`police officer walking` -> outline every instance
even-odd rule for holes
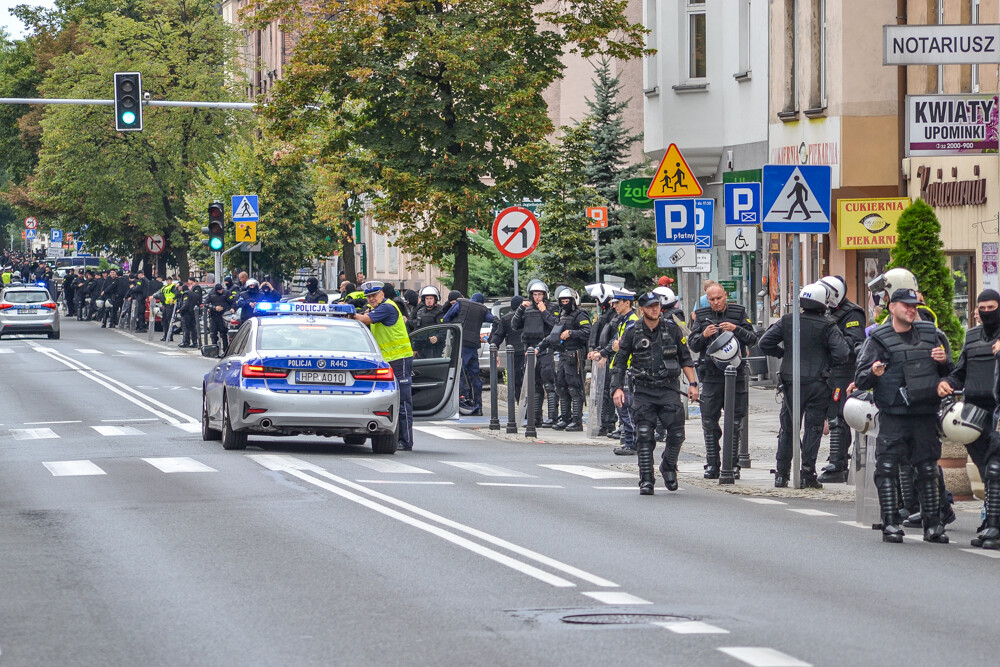
[[[732,332],[741,346],[741,356],[745,357],[748,348],[757,342],[757,336],[744,307],[738,304],[727,304],[727,292],[721,285],[713,284],[707,288],[706,295],[709,306],[696,309],[688,342],[692,351],[700,353],[698,368],[703,390],[700,398],[701,418],[706,450],[705,479],[717,479],[720,474],[720,443],[722,432],[719,422],[724,400],[725,371],[717,367],[708,354],[707,349],[721,332]],[[736,386],[735,423],[733,442],[728,444],[738,453],[741,429],[747,413],[749,398],[747,387],[748,373],[747,364],[741,363],[737,368]],[[738,479],[739,472],[737,467],[736,474]]]
[[[843,417],[843,407],[847,397],[847,388],[854,381],[857,353],[865,341],[866,315],[862,308],[847,298],[846,282],[842,276],[827,276],[818,281],[827,288],[829,295],[829,315],[833,318],[844,337],[849,349],[849,357],[845,363],[834,365],[831,370],[832,400],[826,416],[830,434],[830,446],[829,465],[825,466],[819,477],[819,482],[842,483],[848,480],[848,454],[852,439],[851,431]]]
[[[631,372],[633,385],[633,412],[636,425],[639,469],[639,487],[641,495],[652,495],[654,491],[653,454],[655,447],[655,429],[660,425],[667,431],[667,445],[662,457],[660,468],[667,490],[677,490],[677,462],[684,437],[684,408],[680,400],[679,377],[683,371],[689,383],[688,395],[691,400],[698,400],[698,391],[693,362],[689,351],[682,341],[683,334],[674,322],[660,317],[660,298],[650,291],[637,299],[643,318],[626,331],[620,340],[613,364],[613,400],[616,406],[624,406],[625,398],[626,368]]]
[[[591,352],[590,359],[596,363],[602,363],[604,359],[611,359],[608,371],[609,381],[614,371],[614,357],[619,348],[621,339],[626,331],[635,325],[639,317],[632,308],[635,297],[633,292],[623,289],[613,291],[613,302],[616,315],[611,324],[614,331],[613,339],[602,348]],[[632,390],[627,376],[623,385],[624,399],[621,405],[617,405],[612,401],[621,422],[620,445],[613,450],[615,455],[633,455],[637,454],[633,414]],[[609,388],[609,396],[614,392]]]
[[[462,369],[470,385],[470,395],[466,397],[467,406],[473,415],[482,415],[481,397],[482,389],[482,381],[479,364],[479,352],[481,344],[481,327],[484,322],[494,322],[493,315],[484,303],[485,297],[479,292],[473,294],[471,299],[459,298],[443,317],[443,322],[455,322],[462,326]]]
[[[229,344],[228,333],[228,325],[224,317],[225,311],[235,312],[235,300],[231,292],[227,291],[222,283],[216,283],[213,290],[206,298],[206,304],[209,314],[209,328],[212,344],[220,345],[219,339],[221,336],[221,351],[223,356],[227,353]]]
[[[489,345],[498,345],[498,354],[505,354],[504,345],[512,345],[514,354],[514,368],[507,371],[513,371],[515,399],[520,401],[522,383],[524,375],[526,358],[522,332],[513,330],[511,320],[523,301],[523,297],[516,295],[511,298],[510,305],[511,310],[495,320],[488,341]]]
[[[889,301],[890,319],[873,330],[859,356],[855,381],[858,389],[873,389],[875,404],[879,408],[880,426],[876,446],[876,464],[875,479],[883,519],[883,542],[902,543],[904,534],[899,524],[899,501],[896,490],[900,462],[909,460],[915,469],[922,516],[925,542],[948,543],[941,508],[941,493],[938,484],[938,461],[941,451],[936,414],[940,401],[938,390],[941,378],[950,374],[953,369],[948,340],[932,323],[918,319],[917,310],[918,298],[914,289],[898,289],[893,292]]]
[[[535,391],[534,405],[536,424],[540,427],[550,428],[556,424],[558,409],[558,400],[555,390],[555,373],[552,350],[539,348],[541,341],[545,339],[559,320],[558,310],[547,302],[548,288],[541,280],[532,279],[527,286],[529,297],[528,301],[521,304],[511,319],[511,328],[516,331],[521,331],[526,348],[537,348],[534,383]],[[542,419],[542,405],[547,402],[547,421]]]
[[[828,380],[831,368],[845,363],[850,355],[850,349],[832,317],[826,314],[830,294],[826,287],[818,283],[804,286],[799,294],[798,305],[802,310],[799,318],[801,351],[799,368],[801,407],[800,420],[804,414],[805,432],[801,445],[801,488],[823,488],[817,478],[815,466],[831,396]],[[792,433],[802,426],[792,421],[794,381],[792,345],[793,339],[793,313],[787,313],[764,333],[760,340],[760,349],[766,355],[782,359],[779,374],[783,391],[774,486],[780,488],[787,487],[793,454]]]
[[[583,431],[583,408],[584,402],[583,377],[585,356],[591,330],[590,315],[579,306],[579,293],[567,286],[562,286],[556,293],[560,316],[557,328],[552,331],[542,344],[551,346],[557,354],[555,386],[560,403],[560,420],[552,427],[557,430]]]

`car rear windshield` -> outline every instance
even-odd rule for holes
[[[26,304],[37,303],[41,303],[51,300],[46,290],[32,290],[30,291],[9,291],[4,294],[4,299],[9,303]]]
[[[275,351],[318,350],[337,352],[371,353],[375,351],[366,334],[358,327],[337,326],[320,323],[268,323],[260,327],[258,342],[258,349]]]

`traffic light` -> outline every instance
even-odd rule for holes
[[[223,203],[218,202],[213,202],[208,206],[209,221],[209,225],[202,230],[208,233],[207,245],[209,249],[215,252],[221,252],[224,246],[225,226],[225,216]]]
[[[136,72],[114,73],[115,128],[121,132],[142,130],[142,97],[141,74]]]

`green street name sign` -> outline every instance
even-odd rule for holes
[[[619,203],[627,207],[646,209],[651,209],[654,207],[653,200],[647,197],[646,194],[652,182],[652,178],[635,178],[621,181],[619,185]]]
[[[736,294],[737,290],[737,281],[733,280],[720,280],[719,283],[726,291],[728,295],[732,295]]]

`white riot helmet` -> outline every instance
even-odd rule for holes
[[[556,292],[555,297],[557,302],[562,299],[567,298],[572,300],[572,308],[574,309],[579,305],[580,301],[579,293],[575,290],[568,286],[561,286]]]
[[[440,302],[441,296],[439,291],[435,286],[429,285],[422,288],[419,293],[419,297],[421,302],[425,296],[432,296],[436,298],[436,302]]]
[[[891,296],[897,289],[911,289],[918,292],[918,285],[914,274],[908,270],[903,268],[895,268],[884,273],[884,291]]]
[[[547,286],[544,282],[539,279],[534,279],[529,282],[527,287],[527,291],[529,295],[533,292],[541,292],[545,294],[546,298],[548,297],[549,290]]]
[[[602,283],[598,283],[585,286],[585,290],[589,296],[593,298],[599,303],[605,303],[609,301],[613,298],[614,288],[608,284]]]
[[[245,283],[246,288],[257,287],[259,287],[259,282],[255,279],[251,278],[247,280],[246,285]]]
[[[800,291],[799,296],[799,306],[805,310],[818,311],[826,311],[830,300],[830,291],[827,286],[821,283],[813,283],[804,286]]]
[[[946,400],[942,404],[941,408],[938,414],[938,423],[943,439],[952,443],[964,445],[970,444],[980,437],[983,432],[989,428],[990,420],[990,413],[970,403],[966,403],[962,400]]]
[[[716,337],[714,341],[710,344],[706,351],[718,367],[724,370],[727,366],[731,365],[735,368],[739,366],[742,361],[740,345],[733,332],[724,331]]]
[[[839,276],[827,276],[818,281],[826,287],[829,293],[829,299],[828,304],[831,309],[836,307],[843,301],[846,296],[847,291],[847,287],[843,278]]]
[[[873,437],[877,436],[879,428],[879,409],[874,403],[872,392],[864,392],[847,397],[843,409],[844,419],[851,428],[859,432]]]
[[[661,299],[661,305],[665,308],[671,307],[677,303],[677,297],[673,290],[668,287],[660,286],[653,289],[653,293],[658,295]]]

